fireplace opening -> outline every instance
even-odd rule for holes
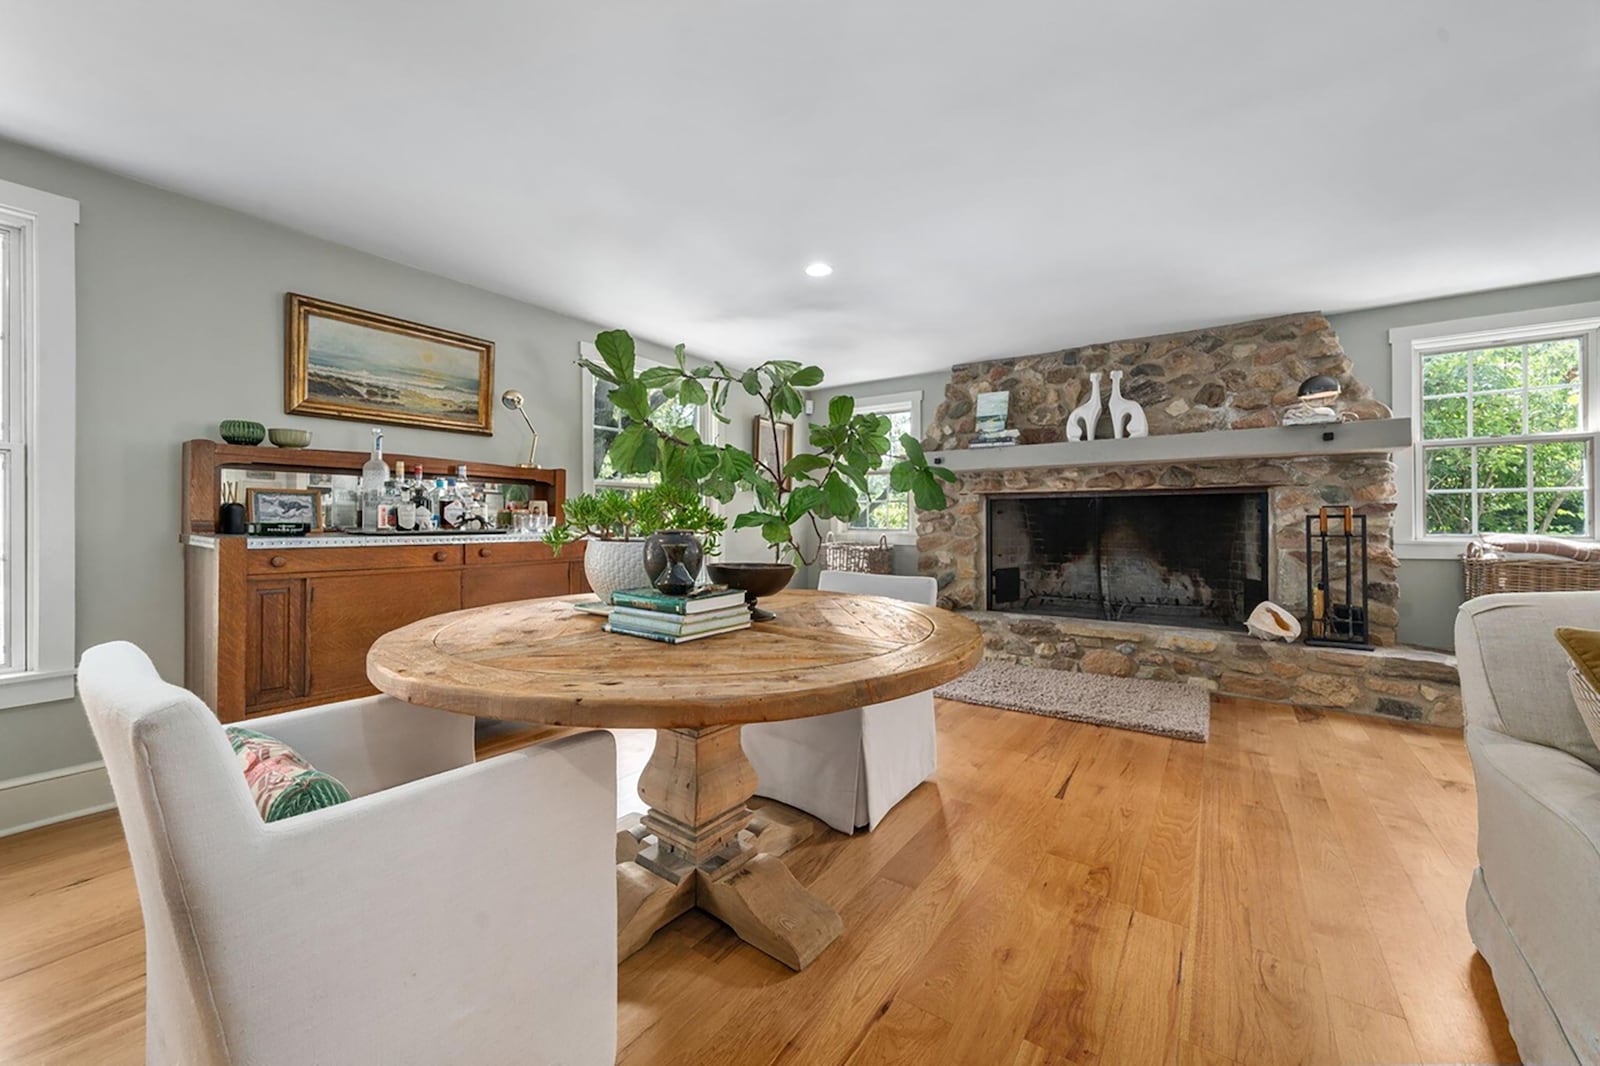
[[[1211,628],[1240,628],[1255,605],[1268,597],[1267,493],[1260,491],[1217,491],[993,496],[988,499],[989,609],[1087,618]]]

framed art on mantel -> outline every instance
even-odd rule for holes
[[[285,350],[285,412],[485,434],[491,434],[494,342],[292,293],[286,295]]]
[[[776,477],[793,457],[793,422],[782,420],[776,423],[764,416],[755,416],[753,425],[751,450],[753,457]],[[783,483],[786,491],[792,486],[792,479],[784,478]]]

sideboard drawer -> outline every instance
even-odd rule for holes
[[[581,557],[581,551],[575,551],[572,545],[566,546],[558,558],[550,546],[541,542],[519,541],[504,541],[497,543],[487,539],[485,543],[463,545],[466,566],[519,564],[528,563],[547,563],[558,559],[563,564]]]
[[[342,548],[255,549],[247,551],[247,572],[252,575],[423,568],[458,567],[463,566],[464,544],[393,546]]]

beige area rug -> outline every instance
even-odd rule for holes
[[[1112,677],[999,662],[986,661],[969,673],[936,689],[935,695],[958,701],[1143,732],[1204,743],[1209,737],[1209,694],[1203,689],[1186,684]]]

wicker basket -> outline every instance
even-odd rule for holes
[[[1467,599],[1495,593],[1600,590],[1600,563],[1548,558],[1526,559],[1484,558],[1480,545],[1470,544],[1462,558],[1464,568]]]
[[[837,540],[830,532],[822,547],[822,569],[877,574],[890,574],[892,570],[892,550],[886,537],[880,537],[878,544],[845,542]]]

